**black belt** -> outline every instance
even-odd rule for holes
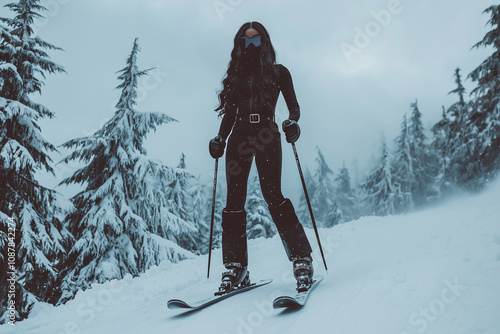
[[[272,116],[268,115],[254,114],[250,114],[248,115],[242,115],[238,116],[238,120],[242,122],[256,124],[256,123],[260,123],[265,120],[270,121],[272,120],[274,123],[275,119],[274,113]]]

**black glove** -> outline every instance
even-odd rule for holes
[[[297,141],[299,139],[300,135],[300,128],[297,122],[293,120],[285,120],[282,125],[283,130],[285,133],[286,137],[286,141],[289,143],[293,143]]]
[[[218,135],[209,142],[209,150],[210,154],[214,159],[219,158],[224,154],[225,145],[226,145],[225,141],[222,137]]]

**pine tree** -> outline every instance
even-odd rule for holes
[[[488,23],[493,29],[486,34],[483,39],[473,47],[476,48],[492,46],[494,49],[493,54],[468,75],[472,80],[477,83],[477,87],[473,89],[472,93],[475,97],[467,131],[472,153],[469,157],[467,167],[463,174],[461,181],[469,187],[475,189],[480,188],[497,173],[500,166],[500,115],[500,75],[499,71],[500,63],[500,5],[492,5],[483,12],[492,15]]]
[[[312,228],[312,223],[309,210],[304,193],[301,194],[298,207],[296,211],[298,217],[300,222],[305,226]],[[307,167],[304,170],[304,178],[309,196],[310,196],[316,192],[317,186],[316,181]]]
[[[342,212],[341,212],[336,199],[336,192],[333,178],[334,174],[330,167],[328,165],[319,147],[317,147],[318,155],[316,159],[317,167],[314,177],[314,186],[310,193],[311,204],[315,218],[318,222],[318,225],[324,227],[331,227],[342,222]]]
[[[253,239],[262,237],[267,238],[273,237],[278,232],[268,210],[267,205],[262,195],[258,176],[255,176],[251,181],[249,185],[249,190],[245,207],[247,214],[247,235],[249,239]]]
[[[197,247],[198,253],[204,254],[208,253],[210,241],[210,230],[213,194],[213,183],[207,184],[200,183],[200,176],[195,181],[190,191],[193,201],[193,220],[198,237]],[[222,209],[223,211],[225,201],[223,187],[223,183],[218,183],[215,201],[214,218],[214,227],[212,239],[212,249],[217,248],[221,246],[222,227],[221,228],[222,216]]]
[[[447,126],[448,132],[448,140],[446,143],[446,155],[450,157],[450,161],[448,167],[447,174],[452,184],[457,184],[461,182],[462,177],[466,172],[468,161],[473,153],[471,150],[470,134],[468,133],[470,113],[469,112],[469,108],[470,104],[466,103],[464,99],[465,89],[462,84],[459,67],[457,68],[454,75],[457,88],[449,92],[449,94],[457,94],[459,99],[456,103],[452,104],[447,111],[449,122]]]
[[[412,194],[412,189],[416,181],[414,172],[413,171],[413,161],[410,147],[412,138],[410,137],[406,114],[405,113],[401,127],[401,134],[395,139],[396,149],[396,156],[393,162],[393,176],[392,180],[393,184],[400,196],[397,197],[395,206],[395,210],[400,213],[408,211],[413,207]]]
[[[178,169],[186,169],[187,167],[186,162],[186,158],[184,153],[181,153],[181,155],[179,159],[179,162],[177,166]]]
[[[44,82],[38,77],[40,76],[44,78],[46,73],[52,73],[65,72],[63,67],[51,61],[49,56],[45,50],[63,50],[43,40],[38,36],[33,36],[33,24],[35,19],[44,17],[39,13],[48,10],[40,4],[40,0],[19,0],[19,3],[10,3],[4,6],[16,13],[15,18],[0,18],[0,21],[5,23],[8,28],[2,28],[2,41],[0,50],[0,62],[12,65],[17,71],[17,76],[13,73],[6,78],[4,77],[4,86],[2,90],[2,96],[8,99],[18,101],[24,105],[36,111],[37,117],[47,117],[51,118],[55,116],[49,109],[30,100],[29,95],[35,93],[40,93]]]
[[[337,183],[337,189],[342,193],[350,193],[351,191],[351,183],[348,169],[345,166],[345,161],[343,165],[343,166],[335,180]]]
[[[412,170],[414,177],[413,182],[411,185],[411,191],[413,203],[420,205],[425,203],[430,195],[431,182],[435,173],[435,162],[430,154],[422,121],[422,115],[418,107],[418,101],[411,104],[412,112],[408,128],[408,131],[410,139],[410,153],[412,161]]]
[[[208,253],[210,226],[211,201],[209,201],[207,186],[200,181],[200,176],[198,176],[192,183],[189,193],[192,199],[192,219],[198,236],[196,239],[198,245],[197,249],[200,254]]]
[[[436,157],[438,164],[438,172],[435,178],[434,187],[437,198],[442,198],[450,191],[452,183],[449,173],[450,155],[449,143],[450,131],[450,121],[447,116],[444,105],[441,120],[432,127],[433,141],[430,146]]]
[[[396,196],[392,184],[391,161],[391,155],[384,140],[382,143],[382,156],[378,165],[361,185],[361,187],[365,192],[365,201],[367,209],[367,214],[381,216],[390,215],[395,213],[395,206]]]
[[[70,140],[62,145],[74,151],[62,161],[78,160],[86,164],[70,177],[62,181],[61,184],[86,184],[85,189],[71,198],[77,210],[67,217],[67,223],[77,240],[71,251],[62,287],[65,293],[58,302],[62,303],[72,298],[78,289],[87,289],[91,283],[123,278],[127,273],[135,276],[164,260],[177,261],[190,257],[191,253],[179,247],[176,243],[186,243],[196,231],[192,225],[178,216],[180,196],[174,196],[173,185],[183,184],[183,180],[189,178],[186,171],[165,166],[158,162],[147,158],[143,143],[147,134],[157,126],[176,121],[163,113],[143,113],[135,110],[138,78],[147,74],[149,70],[139,70],[137,65],[138,43],[136,39],[125,67],[119,73],[121,95],[114,116],[100,129],[91,136]]]
[[[14,12],[14,18],[0,18],[0,88],[0,183],[2,187],[0,194],[0,252],[7,255],[7,216],[16,223],[15,239],[16,303],[16,320],[27,318],[34,303],[38,300],[52,303],[59,297],[60,291],[57,287],[58,269],[72,237],[62,225],[61,220],[65,213],[65,202],[60,194],[39,184],[36,178],[37,171],[44,171],[54,174],[49,153],[58,151],[53,145],[43,138],[40,126],[36,123],[43,118],[51,118],[55,115],[46,107],[31,100],[30,96],[35,93],[42,93],[43,80],[47,74],[64,72],[63,67],[51,61],[46,50],[62,50],[34,35],[32,27],[35,18],[42,17],[40,13],[46,10],[37,0],[22,0],[17,3],[10,3],[4,6]],[[7,321],[6,269],[0,273],[0,324]]]
[[[455,83],[457,84],[457,88],[449,92],[448,94],[452,94],[454,93],[458,95],[459,99],[458,103],[461,107],[465,105],[464,95],[466,91],[464,86],[463,86],[461,77],[460,72],[460,68],[457,67],[455,71]],[[461,118],[462,114],[459,109],[458,112],[455,114],[457,118]]]
[[[193,222],[191,202],[192,202],[192,196],[190,193],[194,176],[186,170],[185,155],[182,154],[177,168],[172,171],[176,174],[172,177],[172,181],[165,190],[169,204],[171,213],[187,222]],[[176,242],[182,247],[191,250],[196,250],[196,242],[189,234],[187,239],[183,237]]]
[[[351,179],[349,174],[349,170],[345,166],[344,162],[343,167],[339,172],[338,176],[334,179],[337,184],[336,191],[336,195],[339,208],[343,215],[343,222],[345,222],[359,218],[358,213],[357,201],[355,195],[351,186]]]

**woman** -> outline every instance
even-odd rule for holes
[[[262,193],[283,243],[287,256],[293,263],[294,276],[297,280],[298,289],[307,289],[310,285],[313,273],[311,248],[303,228],[298,219],[291,201],[283,196],[281,189],[282,150],[279,130],[274,120],[275,107],[281,90],[289,110],[289,119],[282,123],[288,143],[296,142],[300,135],[300,129],[297,123],[300,116],[300,110],[296,98],[290,73],[283,65],[275,64],[275,52],[266,29],[258,22],[249,22],[242,25],[235,37],[228,70],[222,82],[223,88],[218,97],[220,103],[216,110],[223,117],[218,135],[210,141],[209,148],[212,158],[218,158],[223,155],[228,136],[226,159],[227,199],[226,207],[222,210],[222,243],[223,263],[227,270],[223,274],[219,294],[224,294],[232,289],[250,284],[247,265],[246,213],[244,209],[247,193],[247,183],[253,157],[255,157]]]

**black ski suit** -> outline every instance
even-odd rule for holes
[[[254,71],[248,71],[245,75],[244,81],[245,85],[241,91],[238,104],[226,110],[220,126],[219,135],[225,139],[230,135],[227,143],[226,160],[227,198],[226,208],[222,211],[222,237],[223,259],[225,264],[235,262],[247,266],[246,227],[246,214],[244,207],[247,195],[247,184],[253,157],[255,157],[262,193],[283,242],[289,260],[298,257],[309,255],[312,251],[303,229],[297,218],[292,204],[289,199],[285,199],[281,190],[282,149],[279,129],[274,120],[275,109],[280,90],[283,95],[289,111],[289,119],[299,121],[300,111],[293,86],[291,75],[286,67],[282,65],[276,65],[278,72],[278,79],[274,86],[278,87],[268,103],[264,105],[260,104],[256,96],[260,86]]]

